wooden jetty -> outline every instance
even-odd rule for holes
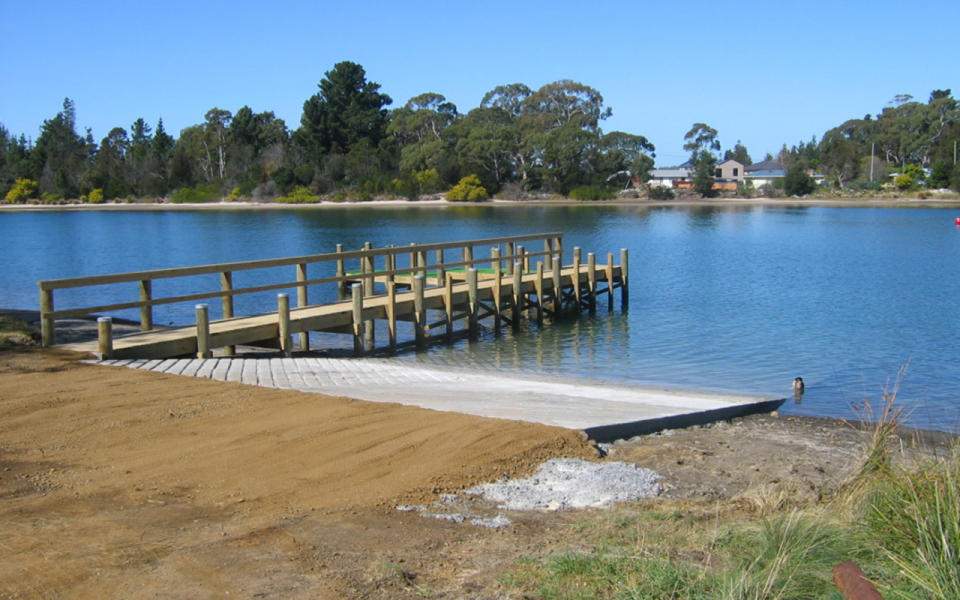
[[[591,252],[584,261],[580,248],[573,248],[571,263],[564,265],[561,232],[449,242],[372,248],[369,243],[361,250],[344,251],[340,244],[334,253],[39,281],[43,346],[55,345],[54,321],[60,319],[139,308],[141,332],[119,337],[113,336],[111,316],[98,318],[98,341],[64,346],[71,349],[92,352],[102,358],[163,358],[187,356],[209,357],[214,347],[232,355],[238,345],[274,347],[289,356],[294,349],[294,336],[298,336],[298,349],[309,350],[309,331],[352,334],[355,355],[375,350],[374,321],[386,320],[386,349],[398,347],[397,322],[412,322],[413,343],[417,345],[463,333],[475,334],[482,320],[489,319],[497,330],[504,325],[516,328],[524,317],[542,324],[566,313],[596,310],[598,297],[606,296],[609,311],[613,308],[614,289],[620,289],[622,309],[628,308],[628,252],[621,248],[619,265],[611,252],[601,264]],[[54,309],[54,291],[95,286],[125,286],[127,300],[104,305]],[[211,319],[209,304],[195,304],[196,320],[194,326],[155,328],[153,316],[154,306],[201,301],[220,298],[220,319]],[[244,316],[234,315],[235,296],[279,290],[295,291],[296,305],[291,307],[289,293],[278,293],[276,311]],[[235,272],[293,266],[294,278],[247,287],[234,286]],[[168,296],[155,295],[154,281],[189,277],[200,289],[193,293]],[[310,304],[311,287],[336,285],[338,301]],[[308,268],[330,272],[335,264],[335,275],[310,278]],[[542,244],[543,250],[529,251],[524,244]],[[459,249],[459,260],[448,259]]]

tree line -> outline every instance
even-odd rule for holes
[[[616,131],[604,132],[600,125],[612,112],[596,89],[572,80],[555,81],[535,90],[521,83],[498,86],[484,95],[478,107],[463,113],[440,93],[424,93],[391,110],[392,101],[357,63],[344,61],[325,73],[316,93],[305,101],[299,126],[293,130],[272,112],[255,112],[245,105],[234,113],[217,107],[206,112],[203,122],[184,128],[176,139],[165,130],[162,118],[153,126],[138,118],[129,128],[115,127],[97,143],[90,131],[78,134],[74,103],[67,98],[60,113],[42,123],[37,141],[12,135],[0,124],[0,197],[8,201],[78,199],[94,202],[127,198],[173,197],[177,201],[208,201],[223,197],[312,201],[322,196],[364,200],[379,195],[410,197],[452,189],[456,198],[477,199],[495,193],[517,198],[542,192],[584,198],[607,197],[633,178],[645,181],[654,163],[655,147],[645,136]],[[910,184],[960,187],[960,173],[952,158],[953,145],[960,136],[960,108],[949,90],[935,90],[926,104],[902,95],[875,117],[850,120],[826,132],[821,139],[782,149],[778,157],[784,166],[820,170],[839,186],[881,184],[894,169],[912,178]],[[684,138],[703,190],[710,190],[710,177],[720,149],[716,130],[697,122]],[[751,163],[747,149],[739,142],[723,156]]]
[[[521,83],[499,86],[484,95],[479,106],[464,114],[440,93],[424,93],[389,111],[392,101],[356,62],[340,62],[323,76],[317,93],[304,102],[300,126],[292,130],[272,112],[255,112],[245,105],[234,113],[216,107],[206,112],[203,122],[183,129],[176,140],[165,131],[162,119],[153,128],[140,118],[127,129],[115,127],[97,144],[88,129],[85,136],[77,133],[74,103],[67,98],[57,116],[43,122],[37,142],[11,135],[0,125],[0,196],[8,196],[21,179],[33,182],[32,197],[105,199],[175,195],[196,199],[226,195],[261,199],[285,195],[338,194],[357,199],[386,194],[413,197],[450,188],[469,175],[490,194],[512,187],[515,193],[540,192],[566,195],[581,187],[605,188],[611,175],[648,171],[653,165],[655,147],[643,136],[616,131],[604,133],[599,124],[612,114],[598,90],[571,80],[556,81],[534,90]]]

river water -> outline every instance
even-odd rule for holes
[[[553,231],[563,232],[567,260],[574,245],[597,253],[601,263],[609,252],[630,251],[630,307],[608,313],[602,300],[596,316],[585,315],[534,333],[485,335],[477,342],[462,341],[400,359],[519,370],[621,383],[790,396],[792,378],[802,375],[808,386],[801,403],[788,400],[782,412],[856,418],[865,398],[877,407],[884,392],[898,387],[898,399],[913,426],[960,431],[960,311],[960,228],[954,225],[957,209],[852,208],[767,206],[687,208],[653,208],[618,206],[359,207],[270,210],[0,212],[0,252],[7,266],[0,284],[0,307],[37,309],[36,280],[148,269],[331,252],[337,242],[352,250],[369,241],[375,246],[481,238]],[[192,305],[156,309],[157,323],[189,323],[194,309]],[[96,289],[72,296],[57,292],[57,307],[113,301],[98,297]],[[265,296],[238,302],[238,312],[272,309],[276,302]]]

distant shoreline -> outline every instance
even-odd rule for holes
[[[589,201],[559,198],[528,200],[501,200],[497,199],[475,203],[450,202],[442,199],[416,200],[377,200],[358,202],[325,202],[306,204],[289,204],[270,202],[231,202],[177,204],[171,203],[109,203],[97,204],[77,203],[52,205],[40,204],[0,204],[0,212],[89,211],[152,211],[217,210],[305,210],[339,208],[377,208],[428,207],[437,208],[475,206],[509,207],[550,206],[618,206],[643,208],[650,207],[724,207],[747,206],[807,206],[852,207],[927,208],[960,208],[960,198],[878,198],[844,199],[809,197],[804,198],[701,199],[656,201],[632,199],[624,199]]]

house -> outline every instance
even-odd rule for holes
[[[648,185],[652,187],[665,187],[669,188],[690,187],[690,182],[692,178],[692,169],[684,166],[673,167],[657,168],[651,170]]]
[[[733,181],[743,181],[745,168],[743,164],[733,159],[728,159],[717,164],[715,172],[715,178],[719,180],[728,182]]]
[[[775,180],[779,180],[785,178],[786,172],[781,163],[777,160],[771,159],[752,164],[744,168],[744,181],[752,183],[754,188],[758,189],[765,185],[772,185]]]
[[[653,169],[650,173],[650,179],[647,185],[681,189],[690,189],[692,185],[693,173],[693,164],[689,161],[679,166]],[[729,159],[716,165],[715,177],[717,181],[714,185],[715,189],[721,190],[736,189],[737,182],[742,181],[744,174],[744,166],[736,160]]]

